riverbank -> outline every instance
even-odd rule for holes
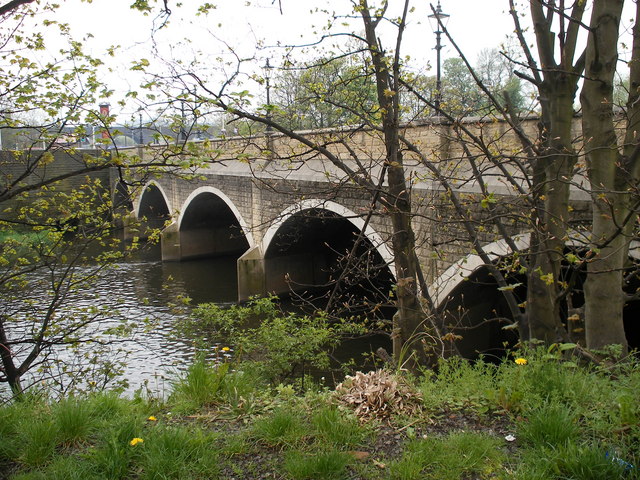
[[[334,390],[318,385],[272,385],[263,382],[249,364],[216,366],[196,363],[176,385],[166,402],[141,392],[130,400],[108,392],[52,402],[38,397],[0,407],[0,479],[29,479],[333,479],[591,479],[638,478],[640,431],[640,406],[636,400],[640,385],[640,367],[637,362],[627,361],[599,366],[580,366],[557,347],[550,352],[546,350],[519,352],[500,365],[454,359],[443,363],[438,372],[417,378],[407,374],[382,371],[356,375]]]

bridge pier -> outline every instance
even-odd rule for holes
[[[182,259],[181,238],[181,233],[177,222],[173,222],[162,230],[161,235],[161,256],[163,261],[179,261]]]
[[[223,256],[238,255],[242,254],[247,248],[246,239],[238,237],[228,226],[209,228],[180,229],[178,222],[173,222],[161,231],[161,249],[163,261],[179,261],[189,259]]]
[[[263,297],[267,295],[266,282],[265,262],[263,255],[259,246],[255,246],[243,254],[237,261],[238,287],[238,301],[246,301],[253,296],[259,296]]]
[[[238,285],[238,293],[239,301],[245,301],[254,296],[265,296],[269,294],[285,294],[297,289],[298,290],[325,284],[329,279],[327,268],[328,262],[322,255],[303,253],[276,256],[265,259],[260,247],[256,246],[250,249],[237,260]]]
[[[123,237],[125,241],[130,241],[137,237],[140,238],[140,233],[139,222],[136,215],[135,211],[132,211],[118,219],[116,225],[122,227]],[[120,221],[123,224],[119,225]]]

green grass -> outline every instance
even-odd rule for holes
[[[345,448],[354,449],[363,442],[366,432],[355,416],[342,413],[334,405],[322,407],[311,416],[311,421],[317,436],[320,443],[331,445],[338,448]]]
[[[333,450],[307,453],[300,451],[293,451],[288,453],[285,459],[284,468],[291,478],[295,480],[320,480],[341,479],[346,478],[345,469],[352,459],[350,455],[344,452]]]
[[[360,421],[348,405],[340,404],[331,391],[318,387],[313,391],[299,392],[291,385],[266,385],[249,365],[220,368],[197,362],[176,385],[174,393],[165,401],[137,396],[131,400],[108,392],[53,401],[47,398],[26,396],[23,401],[0,406],[0,469],[8,479],[132,480],[167,479],[281,478],[287,480],[366,478],[370,480],[500,480],[574,480],[613,479],[638,480],[640,459],[640,407],[635,399],[640,388],[640,366],[632,361],[605,367],[578,366],[544,350],[517,353],[527,358],[527,365],[516,365],[512,360],[496,365],[454,359],[442,363],[438,372],[407,378],[422,395],[422,409],[394,414],[387,419]],[[511,443],[504,438],[506,431],[516,437]],[[134,437],[144,440],[131,446]]]
[[[567,407],[561,404],[547,404],[530,415],[525,421],[521,421],[518,426],[519,437],[524,441],[534,446],[559,447],[566,445],[577,440],[580,433],[574,413]]]
[[[299,444],[302,440],[308,429],[304,424],[300,414],[290,408],[283,407],[276,410],[268,415],[256,420],[254,424],[254,430],[256,438],[270,446],[294,446]]]
[[[202,358],[195,361],[189,368],[185,376],[181,377],[174,385],[171,400],[179,411],[184,412],[194,411],[200,408],[212,405],[218,402],[221,398],[220,393],[223,387],[229,368],[229,364],[215,365],[211,365]]]
[[[64,399],[55,405],[52,414],[57,432],[58,443],[66,445],[75,444],[86,441],[96,426],[96,424],[88,403],[72,397]]]
[[[408,444],[401,458],[390,465],[390,475],[392,479],[409,480],[427,479],[440,480],[456,480],[483,473],[488,476],[499,471],[505,459],[505,454],[501,451],[499,440],[493,437],[474,433],[463,432],[453,433],[448,436],[423,439],[414,441]]]
[[[139,478],[147,480],[185,479],[191,476],[195,478],[216,478],[218,474],[219,464],[216,446],[217,441],[216,437],[203,431],[182,427],[161,427],[148,433],[143,444],[133,447],[142,451],[140,462],[142,473]]]

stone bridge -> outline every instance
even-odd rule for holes
[[[369,266],[383,266],[382,278],[392,284],[394,275],[390,220],[380,205],[372,206],[373,193],[348,180],[336,166],[301,143],[279,134],[224,138],[204,145],[203,163],[188,177],[169,174],[150,180],[134,199],[133,208],[136,219],[144,219],[149,226],[162,228],[161,247],[163,261],[178,261],[208,256],[229,255],[237,256],[238,296],[241,301],[254,295],[279,294],[295,289],[324,285],[337,275],[334,267],[362,236],[355,251],[357,256],[368,258]],[[477,258],[468,254],[473,250],[458,216],[454,215],[442,186],[416,154],[404,153],[415,213],[413,222],[420,261],[433,298],[439,305],[468,276],[481,266]],[[455,140],[450,126],[437,122],[404,127],[402,134],[447,176],[462,195],[468,217],[480,221],[486,214],[479,188],[466,159],[470,153],[481,159],[481,153]],[[305,133],[313,142],[322,143],[348,167],[356,170],[361,167],[378,180],[385,155],[383,142],[376,131],[341,129]],[[491,279],[475,272],[477,282],[463,293],[480,315],[499,315],[507,313]],[[495,202],[508,216],[518,197],[496,166],[482,165],[483,175]],[[503,123],[469,121],[468,126],[483,137],[491,149],[513,148],[517,144]],[[484,242],[494,256],[509,254],[505,244],[488,225],[481,228]],[[516,215],[506,223],[517,244],[524,247],[527,241]],[[588,211],[589,197],[576,189],[574,196],[575,209]],[[141,156],[152,156],[154,150],[138,151]],[[526,128],[536,128],[532,120]]]

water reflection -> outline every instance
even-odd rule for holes
[[[153,329],[136,333],[127,344],[127,366],[124,374],[130,384],[129,390],[134,391],[146,381],[152,390],[161,393],[169,387],[166,383],[193,361],[194,350],[191,339],[177,338],[173,333],[174,325],[184,313],[177,312],[172,306],[187,297],[192,299],[192,304],[208,302],[225,303],[235,302],[237,294],[236,258],[226,257],[180,262],[164,262],[140,259],[136,261],[119,264],[113,273],[112,282],[107,286],[120,302],[124,301],[132,306],[129,312],[130,318],[152,319]],[[106,286],[95,286],[100,289]]]
[[[110,317],[101,327],[117,326],[117,317],[122,316],[134,321],[136,328],[131,336],[113,345],[108,358],[113,358],[124,362],[124,371],[121,376],[128,384],[125,394],[131,395],[142,387],[148,388],[155,395],[166,395],[170,390],[173,379],[193,361],[195,351],[193,339],[176,337],[175,326],[181,316],[188,315],[190,309],[172,307],[188,297],[193,305],[208,302],[232,304],[237,300],[236,257],[207,258],[181,262],[161,262],[158,247],[151,247],[137,253],[135,257],[117,264],[102,273],[90,287],[78,293],[71,301],[74,307],[105,306],[109,309]],[[337,365],[349,358],[372,352],[379,346],[389,347],[387,337],[376,337],[347,342],[333,354]],[[74,364],[85,361],[82,352],[57,351],[54,356]],[[215,345],[225,339],[207,339],[209,344]],[[288,301],[282,308],[292,308]],[[99,379],[88,378],[84,381],[96,380],[100,386]],[[319,372],[323,376],[330,372]]]

